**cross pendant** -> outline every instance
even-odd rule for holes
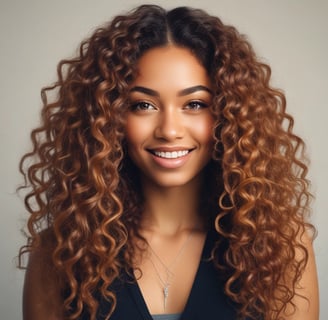
[[[168,297],[169,291],[169,286],[167,285],[163,288],[164,300],[164,312],[166,308],[166,302]]]

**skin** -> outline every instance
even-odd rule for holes
[[[166,273],[164,267],[149,249],[137,251],[135,263],[142,273],[134,272],[150,313],[155,314],[183,312],[197,269],[206,234],[200,214],[199,197],[202,180],[202,170],[211,158],[213,118],[209,109],[211,102],[213,89],[205,70],[189,50],[170,45],[166,47],[152,49],[146,52],[138,62],[139,73],[131,87],[130,96],[131,105],[126,118],[126,136],[130,156],[140,170],[142,190],[145,197],[144,211],[142,216],[140,233],[147,241],[166,266],[172,266],[171,270],[174,275],[171,280],[166,309],[163,309],[163,287],[159,280],[158,273],[164,280]],[[25,279],[23,312],[25,320],[37,320],[41,319],[62,320],[62,302],[57,282],[51,274],[49,265],[45,263],[44,256],[37,252],[31,255]],[[311,241],[305,236],[299,240],[308,247],[309,261],[296,292],[307,299],[297,297],[293,300],[296,305],[296,312],[291,315],[287,312],[282,318],[286,320],[319,320],[318,293],[318,286],[315,262]],[[163,159],[161,153],[154,156],[154,152],[176,152],[186,150],[191,152],[177,159]],[[171,153],[169,157],[175,157],[180,154]],[[172,264],[178,255],[176,263]]]
[[[309,257],[305,272],[303,274],[298,287],[296,291],[297,295],[294,297],[293,302],[295,303],[296,307],[295,313],[293,313],[294,310],[289,307],[284,315],[286,315],[284,319],[289,320],[319,320],[319,293],[317,272],[314,253],[313,249],[312,242],[306,234],[298,240],[306,247],[308,251]],[[300,259],[302,254],[298,251],[296,259]]]
[[[126,132],[129,154],[142,173],[142,181],[144,185],[151,184],[166,188],[179,187],[193,180],[207,163],[211,157],[213,140],[212,131],[214,120],[209,109],[212,98],[210,81],[205,70],[188,50],[169,46],[164,48],[156,48],[145,53],[138,63],[139,69],[139,74],[132,87],[130,95],[131,107],[127,115]],[[165,152],[171,152],[170,156],[175,158],[163,158]],[[183,156],[177,157],[178,152],[189,152]]]
[[[197,269],[205,237],[205,231],[198,211],[200,188],[202,184],[202,170],[211,158],[213,144],[212,129],[215,121],[209,108],[212,100],[211,83],[206,71],[189,50],[172,46],[150,49],[141,57],[138,63],[139,74],[131,88],[130,97],[131,106],[127,115],[126,128],[129,155],[140,170],[142,187],[145,198],[145,209],[141,223],[141,233],[166,266],[170,266],[184,245],[184,250],[172,268],[173,275],[170,286],[166,309],[163,308],[163,286],[157,273],[165,280],[167,272],[159,260],[148,250],[142,255],[137,263],[142,272],[142,276],[138,282],[149,310],[151,314],[172,313],[182,312],[187,300]],[[187,271],[183,266],[188,265]]]

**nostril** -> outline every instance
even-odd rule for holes
[[[174,139],[181,138],[183,135],[184,130],[183,127],[181,120],[180,120],[178,115],[174,113],[175,114],[163,115],[163,116],[159,121],[155,131],[155,137],[169,140]]]

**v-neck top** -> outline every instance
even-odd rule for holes
[[[224,284],[220,278],[219,272],[209,259],[216,237],[215,232],[209,232],[205,241],[200,261],[185,308],[181,314],[180,320],[218,320],[231,320],[236,319],[236,308],[232,301],[225,295],[223,290]],[[117,304],[110,320],[153,320],[137,282],[132,276],[125,273],[120,278],[115,280],[110,289],[116,294]],[[97,316],[97,320],[103,320],[108,313],[111,305],[107,300],[101,298]],[[84,320],[89,319],[88,315],[84,315],[79,319]]]

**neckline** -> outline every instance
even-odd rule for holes
[[[211,244],[213,244],[213,232],[208,232],[205,239],[201,255],[192,285],[191,289],[189,293],[188,298],[184,307],[184,308],[180,314],[181,318],[189,308],[191,303],[191,299],[196,287],[199,280],[202,263],[210,257],[211,249]],[[133,277],[133,284],[130,288],[132,292],[133,297],[136,301],[136,304],[139,310],[142,314],[145,320],[153,320],[152,316],[148,308],[145,300],[143,296],[142,292],[136,279]]]

